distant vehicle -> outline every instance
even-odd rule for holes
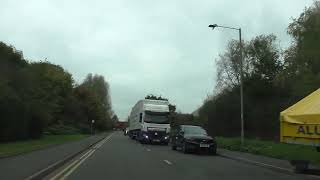
[[[132,109],[131,113],[129,117],[129,137],[130,137],[139,141],[142,143],[157,143],[168,144],[169,140],[170,125],[168,116],[169,114],[169,104],[168,100],[162,100],[145,99],[138,101]]]
[[[128,133],[129,129],[127,128],[126,129],[125,127],[124,132],[125,137]]]
[[[207,134],[206,130],[199,126],[185,125],[180,125],[172,128],[171,139],[171,146],[173,150],[176,150],[178,146],[184,153],[195,152],[199,152],[204,151],[215,155],[217,151],[217,144],[214,138],[213,138]]]

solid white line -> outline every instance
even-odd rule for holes
[[[238,159],[253,163],[258,164],[265,166],[266,166],[279,169],[284,170],[290,172],[292,172],[292,170],[276,166],[268,164],[263,163],[256,161],[250,160],[243,158],[239,158],[238,156]]]
[[[55,177],[50,178],[50,180],[54,180],[56,179],[68,170],[74,165],[77,163],[91,152],[94,150],[91,149],[79,158],[74,161],[61,171],[54,176]]]
[[[64,175],[61,177],[61,180],[64,180],[73,172],[88,158],[96,151],[94,150],[93,150],[89,153],[91,154],[89,154],[78,163],[73,167]]]
[[[315,178],[319,179],[320,177],[315,175],[307,175],[313,178]]]
[[[171,162],[167,160],[162,160],[169,165],[173,165],[172,164]]]
[[[60,179],[64,179],[68,176],[65,176],[67,175],[69,176],[73,171],[89,157],[96,151],[96,149],[100,148],[103,144],[109,140],[113,134],[111,134],[103,140],[97,144],[91,149],[89,150],[83,155],[70,164],[65,168],[53,177],[49,179],[52,180],[54,180],[61,176],[62,174],[67,173]]]

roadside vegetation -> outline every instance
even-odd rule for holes
[[[17,50],[12,46],[0,42],[0,139],[0,143],[21,140],[25,140],[39,138],[44,134],[69,134],[90,133],[90,124],[92,120],[95,120],[94,126],[97,131],[104,131],[112,128],[114,122],[109,89],[109,84],[105,81],[104,76],[88,74],[86,78],[79,84],[75,83],[72,75],[60,66],[51,63],[47,61],[33,61],[25,59],[22,52]],[[51,139],[44,139],[45,141]]]
[[[231,138],[217,137],[216,139],[218,143],[219,148],[222,148],[235,151],[239,151],[244,152],[271,157],[280,159],[291,160],[295,160],[299,159],[304,160],[308,160],[315,163],[320,164],[320,159],[319,152],[316,151],[314,147],[299,145],[295,145],[289,144],[279,143],[272,141],[253,139],[246,139],[242,147],[240,138]]]
[[[73,135],[46,135],[39,139],[28,140],[12,142],[8,143],[1,143],[0,146],[0,158],[2,157],[6,157],[19,154],[28,152],[44,148],[51,146],[74,141],[80,140],[84,138],[88,137],[88,135],[80,134],[75,134]]]
[[[279,113],[284,110],[296,102],[320,87],[320,1],[315,1],[313,5],[302,12],[300,16],[292,20],[287,29],[288,34],[292,37],[292,43],[288,48],[284,49],[280,47],[280,43],[276,36],[272,34],[259,35],[248,40],[243,41],[243,66],[244,102],[245,136],[248,138],[256,138],[279,141]],[[241,127],[240,120],[240,60],[239,41],[235,40],[231,40],[223,54],[216,58],[217,72],[217,84],[211,96],[207,98],[199,111],[199,118],[207,129],[211,135],[227,137],[232,137],[239,136]]]

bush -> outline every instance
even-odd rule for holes
[[[55,125],[51,126],[47,129],[46,134],[57,135],[63,135],[80,134],[81,132],[81,130],[77,128],[71,126],[63,125]]]

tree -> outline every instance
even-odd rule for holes
[[[288,33],[294,38],[294,42],[290,48],[286,52],[285,61],[286,69],[285,74],[282,75],[286,77],[286,83],[283,79],[280,83],[287,85],[291,88],[293,99],[300,99],[318,88],[320,81],[320,38],[320,1],[315,1],[311,7],[305,9],[303,13],[301,13],[299,17],[295,19],[290,24],[288,28]]]
[[[90,73],[81,85],[77,86],[73,83],[72,75],[60,66],[47,62],[29,62],[24,59],[22,52],[17,50],[13,47],[0,42],[0,112],[1,116],[0,121],[0,142],[6,141],[10,141],[41,137],[44,132],[55,134],[60,134],[85,132],[89,132],[89,123],[92,119],[96,120],[96,125],[99,130],[105,130],[112,127],[111,116],[112,107],[111,106],[111,99],[109,93],[109,86],[102,76],[97,75],[93,76]]]
[[[157,96],[150,94],[152,95],[148,95],[144,98],[146,99],[157,100],[161,100],[168,101],[168,99],[164,98],[163,98],[160,96],[157,97]]]
[[[111,104],[111,100],[109,92],[109,84],[105,81],[103,76],[97,75],[92,76],[90,73],[83,82],[83,83],[78,86],[75,93],[77,98],[85,108],[87,116],[87,121],[90,122],[93,118],[96,122],[96,127],[101,130],[111,129],[114,125],[111,118],[112,114]]]
[[[244,106],[250,108],[250,110],[245,111],[245,125],[246,135],[251,136],[271,137],[277,129],[277,114],[269,111],[264,111],[265,108],[272,109],[279,111],[278,101],[279,97],[274,81],[279,75],[283,68],[281,60],[281,52],[277,44],[275,35],[260,35],[247,42],[243,42],[244,72]],[[213,98],[206,101],[200,110],[200,117],[207,124],[209,133],[215,135],[234,136],[239,135],[240,129],[240,102],[239,59],[239,46],[238,42],[233,40],[228,44],[226,52],[219,56],[217,60],[217,70],[218,83],[216,87],[216,92],[218,92]],[[267,119],[275,119],[272,122]]]
[[[310,70],[314,74],[318,74],[320,71],[320,51],[319,53],[320,45],[320,5],[320,1],[315,1],[313,6],[305,9],[303,13],[301,13],[299,17],[295,19],[290,24],[288,28],[288,33],[293,37],[295,41],[293,45],[297,52],[294,57],[297,64],[296,68],[299,72],[303,72],[305,70]]]

